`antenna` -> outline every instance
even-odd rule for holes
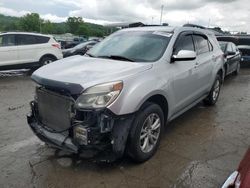
[[[160,22],[160,26],[162,23],[162,19],[164,6],[163,4],[161,7],[161,11]]]

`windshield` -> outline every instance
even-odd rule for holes
[[[142,31],[129,31],[131,32],[125,31],[127,32],[119,32],[112,35],[101,42],[91,49],[88,54],[94,57],[105,58],[120,57],[120,60],[128,60],[136,62],[152,62],[156,61],[161,58],[167,47],[171,38],[172,34],[167,32],[156,32],[152,31],[148,32]]]

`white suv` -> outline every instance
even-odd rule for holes
[[[16,32],[8,32],[6,33],[0,33],[0,70],[12,69],[21,68],[33,68],[38,67],[56,60],[63,58],[61,50],[60,45],[53,37],[53,36],[34,33]]]

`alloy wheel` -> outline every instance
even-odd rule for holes
[[[212,96],[214,101],[217,100],[218,96],[219,96],[220,88],[220,81],[218,80],[216,80],[216,83],[215,83]]]
[[[153,149],[157,143],[158,140],[160,135],[161,125],[161,120],[158,114],[154,113],[152,113],[148,115],[148,116],[145,120],[142,127],[140,135],[140,147],[142,152],[147,153],[153,150]]]

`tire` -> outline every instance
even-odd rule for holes
[[[144,162],[151,158],[154,155],[158,148],[163,130],[164,126],[164,116],[162,110],[160,106],[156,104],[147,102],[138,112],[132,125],[128,139],[128,142],[127,149],[129,156],[136,162],[140,162],[138,163]]]
[[[43,57],[40,61],[40,65],[43,66],[48,64],[51,63],[56,60],[54,57],[47,56]]]
[[[239,74],[240,70],[240,63],[238,61],[236,69],[233,73],[233,75],[237,76]]]
[[[205,104],[210,106],[215,105],[219,97],[220,92],[222,83],[222,79],[221,79],[220,75],[217,75],[212,88],[209,94],[206,99],[205,98],[203,102],[205,103]]]

